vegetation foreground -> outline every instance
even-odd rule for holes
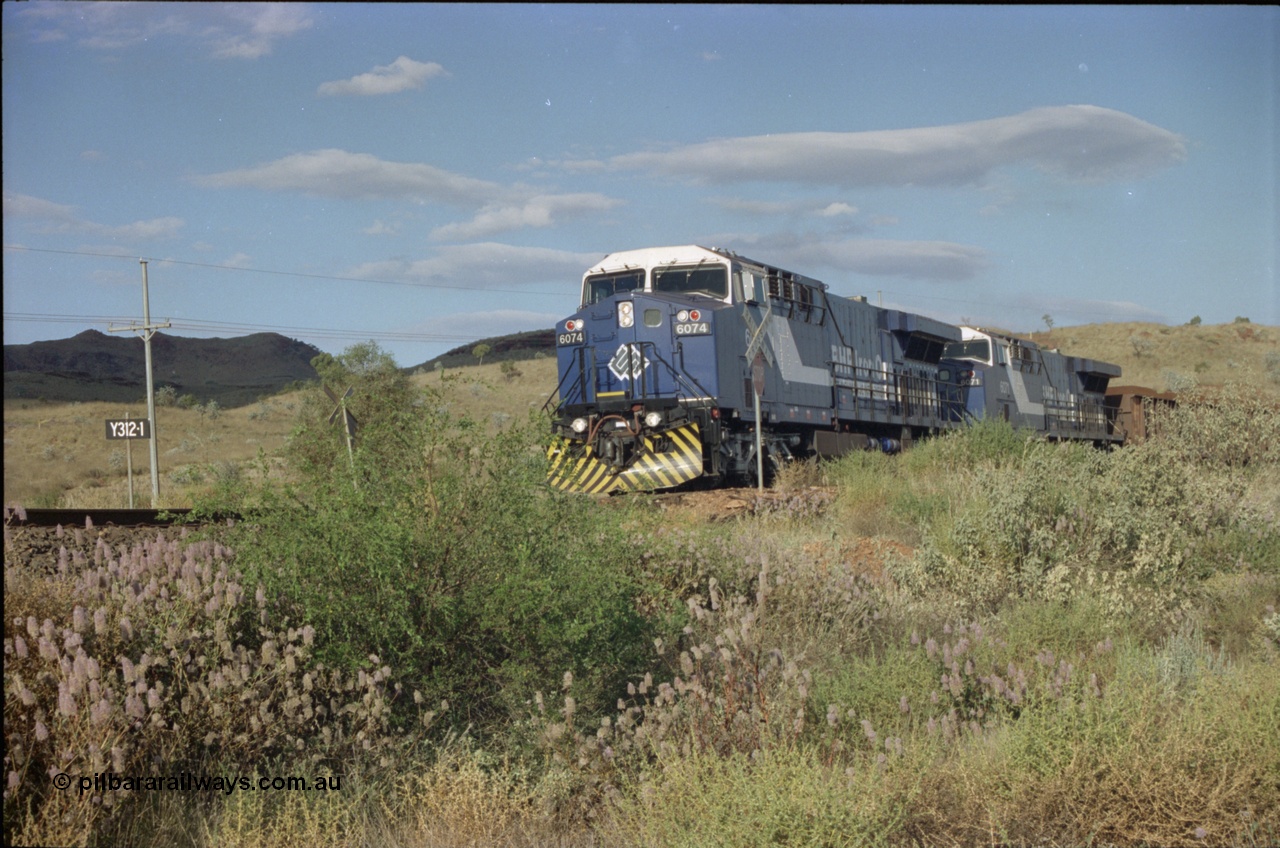
[[[283,454],[283,467],[224,478],[199,507],[245,514],[241,524],[179,538],[172,532],[131,548],[71,544],[52,573],[11,560],[6,527],[4,840],[12,844],[518,846],[1270,845],[1280,840],[1280,416],[1247,391],[1180,405],[1148,443],[1112,452],[1027,440],[996,424],[933,440],[897,458],[862,453],[831,464],[786,468],[775,496],[733,522],[690,521],[658,499],[567,497],[543,487],[542,420],[503,426],[451,416],[446,389],[416,390],[375,347],[361,346],[325,366],[333,380],[358,387],[350,403],[363,428],[351,452],[317,392]],[[307,790],[271,783],[303,776]]]

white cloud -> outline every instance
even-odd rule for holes
[[[772,201],[738,198],[708,198],[708,202],[728,211],[760,216],[779,215],[791,215],[797,211],[797,201]]]
[[[839,202],[833,202],[815,213],[821,217],[833,217],[849,215],[855,215],[858,210],[847,203]]]
[[[1186,144],[1180,136],[1120,111],[1086,105],[1037,108],[1014,116],[938,127],[849,133],[823,132],[792,133],[722,139],[660,151],[631,153],[614,157],[606,163],[613,168],[646,170],[708,183],[779,181],[850,187],[881,186],[951,186],[977,183],[995,168],[1026,164],[1069,179],[1091,182],[1139,177],[1186,160]]]
[[[120,226],[111,226],[85,223],[94,233],[122,240],[155,240],[175,237],[185,224],[183,219],[172,216],[158,218],[138,221]]]
[[[255,167],[233,170],[197,178],[199,184],[216,188],[243,187],[267,190],[293,190],[315,195],[347,199],[397,199],[440,202],[467,205],[487,203],[502,194],[503,187],[495,183],[470,178],[420,163],[387,162],[369,154],[353,153],[337,149],[326,149],[290,155]]]
[[[856,215],[859,209],[843,202],[826,202],[819,200],[802,200],[772,201],[736,198],[711,198],[710,202],[726,210],[759,216],[778,215],[802,215],[822,217],[835,217],[845,215]]]
[[[270,54],[276,42],[313,26],[311,7],[302,3],[191,3],[171,4],[98,2],[94,3],[36,3],[25,5],[16,12],[28,26],[30,39],[37,43],[75,38],[83,45],[92,49],[120,51],[164,40],[194,41],[216,58],[255,59]]]
[[[27,195],[3,192],[3,214],[6,219],[17,218],[43,219],[48,222],[69,225],[74,224],[78,219],[73,206],[65,205]]]
[[[157,240],[176,236],[185,224],[183,219],[171,216],[141,220],[122,225],[108,225],[81,218],[75,207],[30,196],[5,192],[3,196],[3,214],[6,219],[33,221],[32,229],[41,233],[81,233],[118,240]]]
[[[448,74],[438,63],[421,63],[400,55],[390,66],[377,66],[370,72],[360,74],[348,80],[326,82],[319,86],[318,93],[325,96],[348,95],[368,96],[389,94],[424,87],[428,80]]]
[[[398,232],[398,227],[393,224],[388,224],[380,219],[376,219],[373,224],[368,227],[363,229],[362,232],[367,235],[396,235]]]
[[[941,281],[958,281],[972,278],[987,265],[986,252],[979,248],[950,242],[932,241],[903,241],[879,239],[852,239],[838,242],[817,243],[805,246],[803,255],[817,264],[871,276],[892,276]]]
[[[710,240],[720,245],[745,252],[766,251],[778,266],[823,278],[815,269],[824,268],[878,277],[898,277],[931,281],[952,282],[972,279],[989,264],[986,252],[978,247],[950,242],[849,238],[788,233],[775,233],[766,235],[720,234]]]
[[[266,164],[194,178],[198,184],[216,188],[241,187],[298,192],[342,199],[385,199],[440,203],[477,210],[470,221],[442,226],[431,233],[434,240],[455,240],[486,237],[513,229],[549,227],[574,216],[607,210],[622,202],[596,193],[555,194],[539,193],[523,185],[508,186],[471,178],[420,163],[387,162],[371,155],[332,149],[290,155]],[[375,228],[375,234],[387,231]]]
[[[364,264],[346,272],[346,276],[410,283],[419,283],[462,288],[478,288],[552,283],[566,286],[566,291],[575,292],[583,271],[601,258],[600,254],[583,254],[545,248],[517,246],[488,242],[440,247],[430,258],[415,260],[394,259]]]
[[[1142,322],[1167,323],[1169,319],[1165,312],[1128,301],[1120,301],[1080,298],[1056,298],[1019,294],[1012,298],[1011,305],[1029,310],[1038,315],[1047,313],[1060,322],[1066,320],[1076,323],[1097,323]]]
[[[523,200],[516,199],[485,205],[471,221],[443,226],[431,232],[431,238],[438,241],[480,238],[507,231],[525,228],[546,228],[568,217],[576,217],[592,212],[601,212],[619,205],[621,201],[594,193],[539,195]]]
[[[255,59],[271,53],[275,41],[291,36],[311,27],[313,23],[309,9],[304,4],[286,3],[236,3],[228,5],[227,10],[235,21],[248,27],[248,32],[234,32],[219,39],[213,55],[217,58],[236,58]]]

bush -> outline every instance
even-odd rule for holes
[[[153,542],[114,553],[99,537],[90,562],[79,550],[69,558],[64,547],[56,575],[6,569],[5,670],[5,831],[8,839],[32,845],[120,841],[146,806],[146,792],[58,791],[49,778],[58,771],[76,777],[104,774],[165,777],[185,769],[211,775],[287,753],[309,775],[367,753],[384,754],[393,743],[386,733],[393,691],[390,670],[375,657],[366,657],[356,670],[333,669],[315,659],[317,631],[308,624],[297,628],[273,615],[262,589],[251,590],[223,547],[208,541],[186,544],[160,536]]]
[[[449,419],[437,389],[420,396],[388,358],[362,347],[357,363],[344,356],[326,365],[356,388],[348,402],[361,425],[350,458],[342,435],[324,421],[333,404],[314,398],[288,453],[294,481],[283,490],[244,488],[235,496],[252,517],[233,537],[242,564],[266,589],[275,611],[321,632],[316,655],[328,664],[351,670],[373,652],[396,669],[398,682],[421,690],[429,701],[449,700],[460,725],[471,722],[487,733],[522,712],[531,691],[550,688],[569,669],[593,694],[582,699],[586,711],[611,705],[627,675],[646,655],[658,621],[636,610],[642,584],[637,563],[619,555],[619,534],[600,527],[591,501],[550,491],[545,485],[545,462],[539,441],[547,429],[540,418],[492,436],[474,421]]]
[[[1000,844],[1231,845],[1269,845],[1280,831],[1280,810],[1274,789],[1280,752],[1271,726],[1280,703],[1280,686],[1270,668],[1247,667],[1222,674],[1200,672],[1178,697],[1170,696],[1148,654],[1124,650],[1117,675],[1100,697],[1089,694],[1069,709],[1037,708],[951,753],[945,764],[922,777],[916,809],[948,811],[944,816],[930,816],[918,825],[940,843],[968,842],[974,834],[993,834]]]

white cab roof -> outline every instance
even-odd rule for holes
[[[638,268],[650,268],[671,265],[697,264],[703,262],[719,264],[732,257],[726,252],[694,245],[656,247],[611,253],[587,271],[587,275],[615,272]]]

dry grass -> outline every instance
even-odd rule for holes
[[[1061,327],[1048,332],[1030,333],[1029,337],[1041,345],[1059,348],[1065,354],[1082,356],[1119,364],[1124,371],[1116,385],[1141,385],[1161,391],[1179,389],[1190,379],[1202,387],[1222,386],[1231,383],[1243,383],[1280,396],[1280,332],[1280,327],[1241,322],[1228,324],[1167,326],[1147,323],[1114,323]]]
[[[556,387],[556,359],[552,354],[545,357],[511,363],[518,373],[509,379],[502,371],[503,363],[493,363],[421,373],[411,379],[415,386],[445,390],[451,411],[457,415],[469,415],[481,422],[495,423],[495,416],[509,415],[514,419],[523,419],[532,411],[540,410]]]
[[[32,507],[121,508],[129,506],[125,441],[105,439],[105,419],[145,418],[146,405],[99,402],[61,403],[8,398],[4,403],[4,502]],[[189,507],[198,493],[225,475],[249,473],[248,464],[263,450],[269,457],[279,452],[296,423],[303,393],[294,391],[243,407],[221,410],[216,416],[176,406],[156,408],[162,507]],[[550,356],[514,364],[519,373],[509,378],[499,363],[423,373],[411,379],[416,386],[443,390],[452,413],[471,416],[494,427],[523,418],[541,406],[556,387],[555,359]],[[135,507],[150,506],[150,467],[148,442],[135,439],[131,445]]]
[[[27,400],[6,400],[4,408],[4,502],[37,506],[123,507],[128,505],[126,441],[105,439],[105,419],[146,418],[145,404],[128,405],[102,402],[58,403]],[[190,506],[184,480],[215,475],[220,464],[245,462],[254,458],[260,449],[271,455],[282,447],[296,417],[297,395],[282,395],[263,403],[220,411],[214,416],[191,409],[160,406],[155,412],[163,506]],[[127,446],[132,458],[136,507],[148,506],[150,498],[150,448],[146,440],[134,440]],[[199,469],[198,473],[178,471],[189,466]]]

